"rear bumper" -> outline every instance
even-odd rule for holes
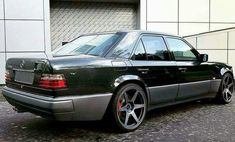
[[[74,96],[60,97],[52,98],[54,97],[49,97],[41,96],[21,91],[6,87],[4,87],[2,93],[3,95],[9,103],[17,108],[45,117],[63,121],[73,121],[96,120],[101,120],[106,111],[107,107],[112,96],[112,93],[98,94],[82,96]]]

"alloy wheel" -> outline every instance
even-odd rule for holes
[[[119,97],[117,103],[117,114],[118,120],[123,127],[130,130],[137,128],[143,120],[146,112],[146,100],[144,92],[141,90],[136,89],[138,88],[129,88],[125,90],[124,90],[122,94]]]
[[[231,76],[228,75],[226,76],[225,77],[222,84],[222,96],[224,100],[224,101],[228,103],[229,102],[231,102],[232,98],[232,96],[234,88],[234,84],[233,80]]]

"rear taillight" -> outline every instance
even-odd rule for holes
[[[5,73],[5,80],[7,81],[11,81],[10,71],[8,70],[6,70]]]
[[[40,87],[48,89],[58,89],[65,88],[67,87],[66,82],[66,81],[63,74],[42,74],[39,84]]]

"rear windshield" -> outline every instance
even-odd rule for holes
[[[81,36],[78,38],[54,50],[53,53],[54,56],[78,55],[82,54],[98,56],[101,56],[108,51],[108,49],[112,47],[113,44],[117,42],[117,41],[120,37],[120,34],[116,33],[112,33],[114,34],[107,34],[93,35],[89,35]]]

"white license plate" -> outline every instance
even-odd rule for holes
[[[33,84],[34,78],[34,73],[30,72],[22,71],[15,71],[15,76],[14,80],[17,82],[27,84]]]

